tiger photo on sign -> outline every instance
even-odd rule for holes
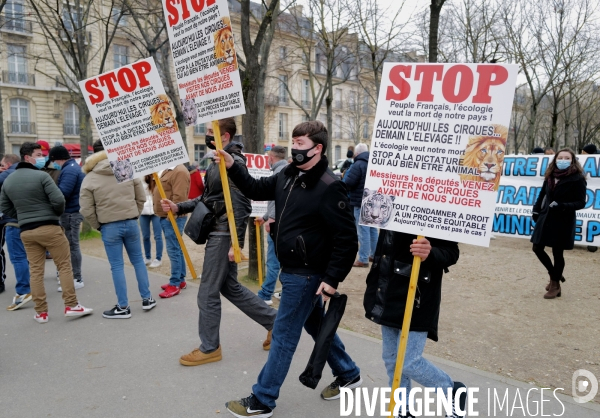
[[[214,37],[215,51],[214,55],[217,60],[217,68],[220,70],[232,65],[234,66],[233,70],[237,70],[238,66],[236,53],[234,45],[234,39],[231,27],[230,17],[223,17],[221,20],[223,27],[214,33]]]
[[[382,228],[386,226],[391,219],[393,212],[393,206],[394,196],[389,196],[381,194],[376,191],[365,188],[363,192],[363,195],[360,214],[360,223],[364,225],[369,225]]]
[[[171,104],[168,98],[165,94],[158,95],[159,102],[150,107],[151,121],[153,125],[157,126],[156,131],[158,133],[171,129],[174,131],[178,131],[178,126],[176,120],[175,113]]]
[[[468,168],[473,169],[471,174],[460,174],[461,181],[471,181],[484,182],[493,184],[493,190],[497,191],[500,183],[506,147],[508,133],[508,129],[504,126],[500,125],[493,125],[495,136],[484,135],[470,137],[464,153],[460,160],[459,165]]]

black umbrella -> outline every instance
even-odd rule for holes
[[[326,314],[323,317],[323,311],[326,306],[316,306],[311,313],[311,319],[320,320],[319,330],[315,340],[315,344],[305,371],[299,377],[300,382],[304,385],[312,389],[316,388],[321,377],[323,369],[326,363],[330,348],[340,322],[344,313],[347,301],[347,295],[336,293],[330,300]]]

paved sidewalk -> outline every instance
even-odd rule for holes
[[[178,297],[158,301],[157,308],[148,312],[143,312],[132,268],[126,267],[132,319],[110,320],[102,318],[102,311],[110,308],[117,302],[107,261],[85,256],[83,266],[85,287],[77,291],[80,303],[95,309],[93,316],[74,319],[64,317],[61,296],[56,290],[55,265],[49,260],[46,265],[46,284],[50,319],[47,324],[37,324],[33,319],[33,302],[15,312],[6,311],[14,292],[14,271],[7,265],[7,291],[0,296],[0,416],[5,417],[186,417],[206,417],[231,416],[225,409],[225,401],[247,396],[267,357],[261,345],[267,333],[224,299],[221,332],[224,361],[196,367],[179,366],[178,357],[198,346],[197,325],[196,286],[191,285]],[[540,391],[530,391],[528,414],[526,393],[533,386],[439,359],[432,359],[455,379],[480,388],[476,409],[480,416],[516,417],[539,416]],[[304,369],[312,348],[311,339],[304,334],[283,387],[274,418],[340,417],[339,401],[326,402],[320,399],[319,392],[334,379],[327,369],[317,390],[310,390],[299,383],[298,376]],[[387,381],[381,355],[381,344],[378,340],[342,330],[341,336],[349,352],[361,368],[365,388],[386,387]],[[600,417],[600,406],[596,404],[578,405],[569,397],[558,395],[565,408],[553,398],[551,392],[545,390],[544,405],[544,414],[574,418]],[[501,410],[497,403],[495,415],[492,406],[488,415],[488,388],[495,389],[502,400],[508,388],[507,402]],[[151,291],[157,300],[161,284],[166,283],[165,277],[150,273]],[[363,403],[361,416],[367,416]],[[375,416],[380,416],[378,403]]]

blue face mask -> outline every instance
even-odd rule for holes
[[[567,160],[557,160],[556,163],[556,165],[559,170],[563,170],[568,168],[571,164],[571,161]]]
[[[53,163],[53,167],[55,170],[59,170],[61,169],[61,165],[60,165],[55,162]]]
[[[44,157],[40,157],[35,159],[35,161],[36,161],[34,165],[36,168],[40,169],[44,168],[46,162],[46,158]]]

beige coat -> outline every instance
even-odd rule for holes
[[[160,179],[167,199],[175,203],[187,201],[190,187],[190,176],[189,171],[181,163],[174,168],[164,170],[161,174]],[[154,205],[154,213],[161,218],[167,218],[167,213],[163,211],[160,203],[161,199],[158,187],[155,187],[153,199]]]
[[[86,175],[82,183],[80,194],[81,213],[92,226],[97,229],[103,224],[129,219],[138,218],[146,200],[146,195],[141,180],[137,178],[123,183],[118,183],[108,161],[106,152],[102,151],[94,154],[87,159],[83,167],[83,171]]]

